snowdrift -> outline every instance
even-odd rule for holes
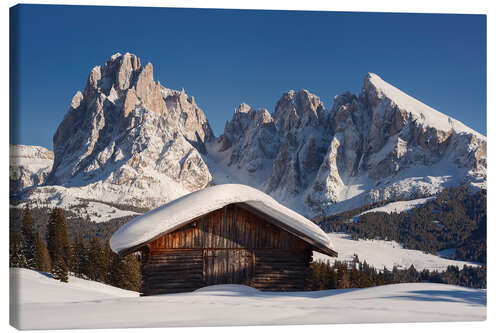
[[[486,319],[486,291],[448,285],[424,283],[389,285],[362,289],[329,290],[310,292],[255,292],[247,286],[213,286],[190,293],[143,297],[128,297],[135,294],[96,283],[73,278],[66,285],[33,271],[21,269],[11,269],[11,277],[17,280],[29,296],[20,297],[18,303],[11,303],[11,324],[20,329],[122,328],[129,327],[158,327],[304,324],[403,322],[454,321],[478,321]]]

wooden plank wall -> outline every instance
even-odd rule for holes
[[[207,285],[232,283],[245,284],[249,284],[254,274],[254,260],[253,253],[245,249],[209,249],[204,250],[203,259],[204,257],[203,269],[203,275],[204,281]]]
[[[232,248],[240,248],[255,249],[259,248],[280,249],[292,249],[301,250],[305,249],[306,243],[302,240],[286,231],[279,228],[269,223],[263,219],[242,208],[235,205],[228,205],[228,206],[210,213],[173,232],[160,237],[151,242],[151,251],[164,249],[183,248],[209,248],[213,249]]]
[[[203,255],[202,250],[184,250],[170,250],[151,253],[148,262],[142,266],[143,284],[140,292],[144,295],[192,291],[205,285],[203,278]]]
[[[255,273],[251,281],[250,286],[260,290],[272,291],[291,290],[305,290],[309,286],[310,280],[310,272],[309,265],[312,260],[312,251],[308,250],[303,252],[292,252],[285,250],[274,250],[263,249],[259,250],[255,250]]]
[[[164,293],[191,291],[206,285],[228,283],[237,283],[246,284],[261,290],[303,290],[308,287],[309,267],[312,257],[312,251],[310,246],[302,240],[237,205],[229,205],[196,220],[172,233],[161,236],[147,245],[151,253],[143,266],[143,294],[148,295]]]

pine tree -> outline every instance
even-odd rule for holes
[[[96,237],[91,239],[88,253],[89,259],[89,264],[88,269],[89,267],[88,275],[89,279],[101,282],[105,282],[109,266],[105,256],[104,250],[99,241]]]
[[[311,284],[311,290],[320,290],[321,283],[320,278],[320,264],[316,262],[313,262],[312,265]]]
[[[110,284],[119,288],[136,291],[140,291],[142,281],[141,276],[141,271],[140,262],[134,254],[131,254],[122,258],[115,253],[111,253],[112,258],[110,268]]]
[[[359,288],[360,286],[360,278],[358,270],[357,271],[356,266],[355,264],[352,270],[351,269],[350,280],[350,286],[353,288]]]
[[[394,279],[392,273],[385,267],[384,266],[383,274],[384,284],[392,284],[394,283]]]
[[[104,254],[105,270],[105,282],[108,283],[111,279],[110,273],[111,273],[110,269],[112,262],[112,255],[113,251],[111,250],[109,237],[107,238],[105,242],[104,248],[103,250]]]
[[[123,258],[124,263],[127,273],[127,278],[123,286],[124,289],[135,291],[140,291],[142,283],[141,263],[140,262],[135,254],[131,254]]]
[[[22,233],[16,234],[12,232],[10,239],[9,250],[9,266],[14,267],[23,268],[27,268],[27,263],[23,248],[24,242],[23,238]]]
[[[35,236],[35,269],[39,271],[48,272],[52,271],[51,270],[51,259],[48,251],[45,245],[45,244],[39,234],[40,233],[36,233]]]
[[[63,213],[60,208],[54,208],[50,216],[47,226],[47,232],[46,237],[48,250],[53,263],[55,263],[57,257],[61,256],[67,266],[70,262],[71,258],[71,250],[68,239],[67,234],[66,225],[66,221]]]
[[[23,219],[23,225],[21,230],[23,237],[23,249],[24,255],[26,259],[27,265],[26,267],[30,269],[36,269],[35,256],[35,236],[33,230],[33,219],[28,205],[27,205],[24,212]]]
[[[57,256],[52,268],[52,277],[63,282],[68,282],[69,276],[69,272],[66,264],[62,256]]]
[[[367,273],[368,272],[362,271],[358,274],[360,275],[359,280],[359,284],[360,288],[365,288],[370,286],[370,283],[369,278]]]
[[[340,264],[338,271],[338,285],[340,289],[349,288],[350,288],[350,280],[346,265],[342,264]]]
[[[377,274],[376,279],[376,285],[378,286],[383,285],[385,284],[383,272],[382,274],[381,272]]]
[[[322,290],[327,289],[328,271],[328,265],[326,262],[322,261],[320,264],[320,268],[319,277],[320,284],[319,289]]]
[[[329,274],[328,273],[327,282],[327,289],[337,289],[337,275],[336,270],[332,267]]]
[[[74,240],[72,251],[72,264],[71,269],[75,274],[76,276],[81,278],[88,277],[89,266],[88,253],[87,249],[81,237]]]

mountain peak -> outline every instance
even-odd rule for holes
[[[380,101],[385,99],[397,106],[403,113],[408,113],[417,122],[427,127],[431,127],[444,132],[469,133],[477,136],[482,139],[486,139],[483,135],[466,126],[461,122],[423,103],[382,79],[381,77],[373,73],[368,73],[365,78],[360,96],[366,98],[370,105],[376,105]]]
[[[245,103],[241,103],[238,107],[238,108],[234,110],[234,113],[247,113],[251,111],[253,109],[249,105]]]
[[[77,92],[73,98],[68,112],[59,126],[53,138],[54,148],[54,165],[47,181],[49,185],[102,184],[103,193],[110,191],[120,196],[129,191],[138,193],[153,188],[157,188],[153,199],[166,198],[204,187],[211,179],[207,167],[200,156],[205,150],[205,143],[214,136],[203,112],[185,92],[168,89],[154,81],[153,66],[150,62],[142,67],[138,56],[128,53],[115,53],[101,66],[95,66],[91,71],[83,94]],[[174,183],[180,185],[175,191],[169,191],[167,185]],[[179,156],[182,162],[175,161],[172,156]]]

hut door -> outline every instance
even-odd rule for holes
[[[204,250],[203,271],[204,280],[206,285],[223,284],[248,284],[253,274],[254,268],[253,254],[245,249],[211,249],[209,250]]]

